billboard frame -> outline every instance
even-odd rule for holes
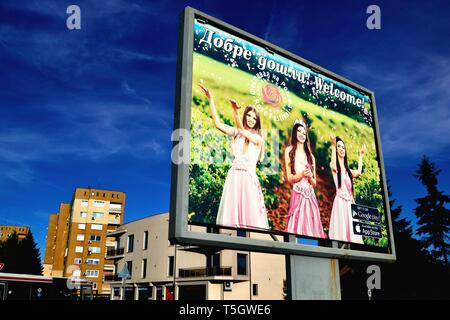
[[[332,240],[333,247],[325,247],[300,244],[293,240],[295,235],[284,234],[286,242],[270,240],[265,240],[230,236],[225,234],[205,233],[190,231],[187,217],[189,197],[189,164],[185,163],[177,164],[172,160],[171,193],[170,202],[169,240],[173,243],[214,247],[220,248],[281,254],[291,254],[317,257],[350,259],[385,262],[394,262],[396,258],[395,248],[385,173],[374,93],[371,91],[311,62],[266,41],[222,21],[190,7],[186,7],[181,15],[180,24],[177,63],[177,76],[174,115],[174,133],[176,129],[184,129],[190,132],[191,116],[194,32],[194,23],[196,18],[218,27],[222,30],[246,40],[314,70],[319,73],[350,86],[366,94],[371,97],[375,136],[375,140],[381,173],[381,180],[388,235],[388,253],[383,253],[359,250],[338,248],[337,242]],[[182,143],[190,145],[190,134],[187,142],[182,140],[187,138],[172,133],[173,148]],[[255,232],[247,228],[247,232]]]

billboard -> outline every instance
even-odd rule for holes
[[[178,241],[189,238],[189,242],[212,243],[222,246],[276,252],[293,252],[324,256],[350,255],[359,258],[369,257],[384,260],[394,260],[392,233],[374,98],[373,93],[286,51],[193,9],[187,8],[183,18],[183,36],[180,49],[178,90],[175,127],[184,131],[175,134],[174,155],[179,155],[184,146],[183,161],[174,158],[171,213],[174,219],[171,228],[171,236]],[[264,243],[251,239],[220,239],[220,235],[195,235],[186,229],[189,224],[202,225],[300,237],[319,240],[321,246],[312,248],[295,243]],[[359,250],[345,250],[333,247],[333,243],[346,243]]]

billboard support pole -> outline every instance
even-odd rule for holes
[[[290,300],[341,300],[339,269],[339,264],[338,259],[317,257],[303,256],[291,254],[286,254],[287,298]],[[289,235],[290,242],[297,241],[295,236]]]

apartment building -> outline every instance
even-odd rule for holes
[[[88,188],[76,188],[70,203],[61,203],[58,214],[50,214],[48,226],[44,262],[44,275],[56,277],[67,277],[78,278],[93,285],[94,294],[110,295],[109,285],[104,283],[104,276],[115,274],[113,260],[104,259],[108,247],[115,247],[115,237],[108,237],[108,233],[116,230],[123,222],[125,199],[125,192]]]
[[[19,240],[23,240],[28,234],[30,229],[28,228],[30,227],[20,226],[14,226],[0,225],[0,242],[6,241],[14,232],[16,233]]]
[[[108,236],[117,238],[116,247],[107,252],[107,259],[114,261],[116,273],[104,279],[111,285],[111,299],[142,300],[198,299],[205,300],[265,299],[270,300],[284,299],[285,267],[285,255],[280,255],[230,250],[224,250],[195,246],[187,246],[171,245],[168,240],[168,229],[169,213],[164,213],[145,218],[122,225],[116,231],[108,233]],[[244,236],[262,238],[271,238],[267,235],[239,231],[237,236]],[[236,231],[224,230],[213,231],[236,236]],[[206,227],[194,226],[189,227],[200,232],[207,232]],[[130,276],[124,280],[119,276]]]

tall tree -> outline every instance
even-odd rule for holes
[[[38,275],[42,275],[43,270],[39,250],[32,234],[30,230],[26,238],[22,240],[19,244],[19,250],[21,257],[21,264],[19,269],[19,273],[31,274]]]
[[[396,262],[392,263],[381,263],[353,261],[342,261],[341,266],[346,274],[341,279],[341,285],[344,299],[368,299],[367,292],[366,281],[368,276],[366,272],[368,265],[375,264],[381,267],[381,290],[373,290],[372,295],[372,299],[420,299],[435,298],[439,297],[440,292],[430,297],[430,293],[434,293],[439,283],[433,276],[437,274],[428,261],[428,253],[422,247],[419,241],[414,238],[411,222],[402,216],[402,205],[396,206],[389,182],[388,183],[388,189],[389,201],[396,253]],[[427,277],[417,277],[422,273],[427,275]]]
[[[0,262],[6,263],[2,272],[26,274],[42,275],[42,265],[39,250],[32,234],[31,230],[23,240],[20,240],[15,232],[3,243],[0,252]]]
[[[426,156],[424,156],[415,175],[426,188],[427,192],[426,196],[415,200],[418,205],[415,211],[419,227],[416,232],[421,238],[423,245],[431,254],[434,259],[439,262],[443,262],[445,266],[448,266],[448,255],[450,248],[449,240],[450,222],[450,210],[444,206],[450,203],[450,196],[438,190],[438,176],[441,170],[436,168],[435,164],[430,161]]]
[[[394,235],[394,240],[396,251],[396,262],[392,264],[384,264],[382,268],[383,272],[384,284],[379,297],[390,299],[421,299],[426,298],[425,293],[431,291],[430,283],[417,278],[418,270],[428,270],[427,253],[422,247],[419,241],[413,237],[413,232],[411,222],[401,216],[402,210],[402,206],[395,206],[395,200],[391,191],[390,185],[388,183],[388,190],[390,209]]]
[[[18,238],[16,232],[14,231],[2,245],[2,248],[1,252],[2,256],[0,258],[0,262],[4,263],[4,267],[1,272],[16,273],[19,263],[17,257],[18,251],[19,253]]]

